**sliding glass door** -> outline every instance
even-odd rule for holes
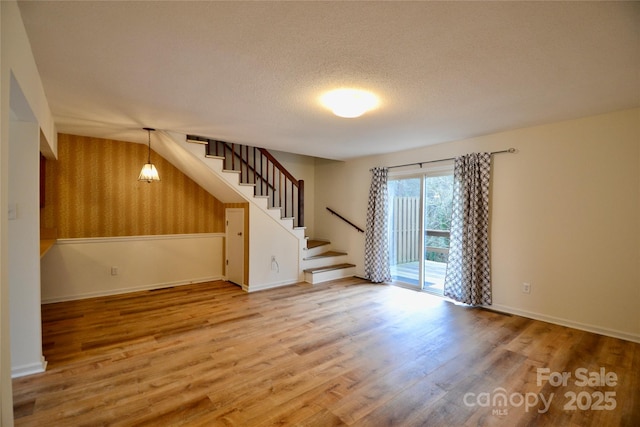
[[[453,179],[451,167],[442,167],[436,170],[429,170],[413,176],[391,176],[388,183],[389,193],[389,233],[391,273],[394,280],[412,286],[442,295],[448,255],[452,201]]]

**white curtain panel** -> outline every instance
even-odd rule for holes
[[[372,168],[372,178],[369,195],[365,236],[365,277],[372,282],[378,283],[392,280],[390,272],[388,245],[388,194],[387,185],[388,169],[381,167]]]
[[[455,159],[454,170],[454,186],[449,258],[444,286],[444,295],[454,300],[471,305],[492,305],[490,269],[489,238],[488,232],[489,222],[489,188],[491,169],[491,153],[472,153]]]

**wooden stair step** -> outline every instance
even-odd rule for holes
[[[186,141],[189,143],[194,143],[204,145],[208,145],[209,141],[207,139],[195,136],[189,135],[187,135]]]
[[[327,266],[313,268],[305,269],[304,272],[306,273],[315,274],[330,271],[348,268],[355,267],[355,264],[343,263],[342,264],[338,264]]]
[[[304,260],[312,260],[322,258],[330,257],[347,255],[347,253],[345,252],[332,251],[329,251],[321,253],[320,254],[304,258]]]
[[[313,248],[321,246],[330,244],[330,242],[329,241],[310,239],[308,239],[307,242],[307,249],[313,249]]]

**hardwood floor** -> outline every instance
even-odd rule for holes
[[[424,293],[387,285],[373,285],[359,279],[346,279],[314,286],[303,284],[249,294],[232,284],[216,282],[43,306],[43,339],[49,367],[45,373],[13,380],[16,426],[179,426],[269,426],[274,425],[325,426],[353,425],[358,426],[640,426],[640,344],[486,310],[461,307]],[[617,374],[617,383],[581,385],[581,368],[598,377],[601,369]],[[538,369],[548,368],[552,382],[545,378],[538,384]],[[571,373],[566,385],[554,383],[562,372]],[[570,410],[572,393],[576,394],[575,410]]]

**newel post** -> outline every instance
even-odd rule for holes
[[[304,227],[304,181],[299,179],[298,184],[298,227]]]

